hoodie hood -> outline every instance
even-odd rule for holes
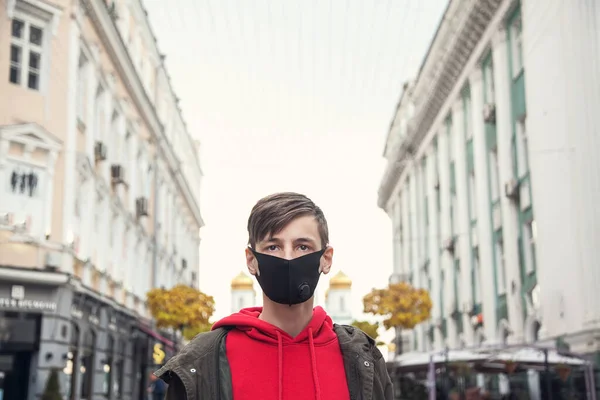
[[[212,330],[222,327],[233,327],[244,332],[253,339],[271,344],[276,345],[281,341],[283,345],[290,344],[309,343],[312,335],[313,344],[324,344],[336,338],[333,328],[333,323],[331,319],[321,307],[315,307],[313,310],[313,317],[307,326],[294,338],[286,332],[275,326],[258,318],[262,311],[262,307],[253,307],[240,310],[240,311],[222,319],[213,325]]]
[[[263,307],[253,307],[244,309],[213,324],[213,330],[223,327],[230,327],[242,332],[251,339],[277,347],[277,360],[278,398],[283,400],[283,390],[284,358],[285,348],[290,345],[306,345],[310,360],[310,371],[317,400],[321,400],[321,391],[317,369],[316,347],[323,346],[337,339],[337,335],[333,329],[333,323],[331,319],[321,307],[315,307],[313,311],[313,317],[307,326],[295,337],[269,323],[259,319]]]

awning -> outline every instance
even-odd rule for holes
[[[172,341],[168,339],[156,332],[151,328],[142,324],[138,324],[138,329],[143,332],[157,340],[163,343],[167,349],[171,351],[175,351],[175,345]]]

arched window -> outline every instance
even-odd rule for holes
[[[82,352],[80,372],[81,374],[80,399],[83,400],[91,400],[93,393],[94,360],[96,341],[96,333],[92,330],[88,330],[84,337],[82,345]]]
[[[343,312],[345,311],[345,299],[342,295],[340,298],[340,311]]]
[[[110,397],[111,393],[112,381],[114,376],[113,373],[113,357],[115,342],[113,336],[109,335],[108,337],[106,350],[105,351],[105,359],[103,365],[104,378],[103,383],[103,392],[106,397]]]
[[[67,377],[67,381],[66,386],[67,390],[67,394],[66,398],[70,400],[74,400],[77,398],[76,381],[73,376],[79,366],[78,361],[79,336],[80,332],[78,327],[75,323],[71,323],[71,334],[69,346],[69,350],[66,356],[66,365],[63,371]]]

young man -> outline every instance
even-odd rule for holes
[[[355,327],[335,325],[320,306],[313,309],[313,296],[321,273],[328,274],[332,265],[333,249],[329,244],[327,222],[320,208],[305,196],[294,193],[279,193],[261,199],[252,209],[248,222],[249,238],[246,259],[249,272],[256,277],[263,291],[263,307],[244,309],[215,323],[211,332],[198,335],[162,368],[155,373],[169,384],[166,400],[351,400],[357,399],[389,400],[393,398],[391,381],[386,370],[385,363],[373,340]]]

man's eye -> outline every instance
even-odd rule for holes
[[[278,247],[279,246],[273,245],[269,245],[267,249],[270,251],[276,251]]]
[[[309,247],[306,245],[300,245],[299,247],[301,251],[305,251],[309,250]]]

